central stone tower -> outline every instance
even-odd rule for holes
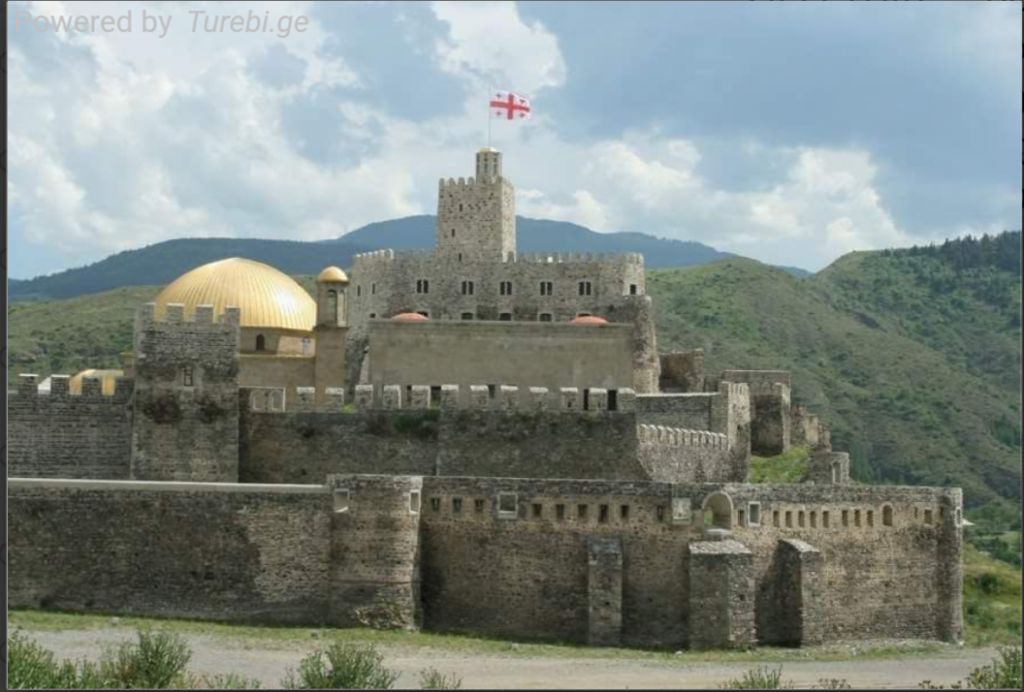
[[[501,153],[491,148],[483,148],[476,154],[476,177],[468,180],[461,178],[440,181],[437,218],[437,254],[457,262],[503,261],[516,251],[514,188],[502,175]]]

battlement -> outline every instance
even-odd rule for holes
[[[556,264],[583,263],[628,264],[643,265],[644,259],[642,254],[633,252],[626,253],[590,252],[558,252],[542,253],[512,253],[508,256],[506,261],[511,263]]]
[[[135,379],[127,377],[116,377],[114,391],[108,395],[102,391],[102,381],[101,377],[86,376],[82,378],[82,384],[80,393],[71,392],[69,384],[72,376],[64,374],[55,374],[50,376],[50,389],[42,389],[37,374],[19,374],[17,389],[9,393],[14,398],[28,399],[35,398],[46,400],[66,400],[88,402],[127,402],[131,397]]]
[[[495,410],[513,412],[559,412],[580,414],[604,411],[631,413],[636,411],[636,395],[633,389],[608,390],[603,388],[561,388],[556,392],[544,387],[533,387],[473,385],[464,387],[455,383],[432,388],[424,385],[384,385],[356,384],[352,405],[356,411],[379,410]],[[345,389],[340,388],[325,388],[324,402],[318,405],[315,387],[297,387],[298,412],[344,412],[346,405]],[[265,412],[256,399],[250,398],[248,405],[250,410]]]
[[[138,327],[144,329],[165,325],[178,325],[183,324],[201,326],[240,326],[240,308],[232,306],[226,307],[221,315],[215,315],[214,306],[210,305],[197,305],[192,315],[185,315],[185,305],[177,303],[171,303],[167,304],[161,317],[157,317],[156,303],[150,302],[142,305],[137,311]]]
[[[353,254],[353,264],[357,265],[361,263],[389,262],[395,260],[396,252],[392,249],[384,249]]]
[[[439,179],[439,192],[443,193],[444,191],[460,190],[475,186],[487,186],[497,184],[501,182],[507,182],[504,178],[499,177],[488,180],[478,180],[472,177],[460,177],[456,178],[452,177]]]
[[[787,388],[791,387],[791,372],[784,370],[725,370],[721,372],[720,381],[740,383],[746,383],[750,385],[752,394],[757,393],[772,393],[774,384],[784,384]]]
[[[673,447],[696,447],[723,450],[728,449],[728,438],[725,434],[699,430],[693,430],[657,425],[639,424],[638,429],[638,439],[641,445],[657,445]]]

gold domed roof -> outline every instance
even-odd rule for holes
[[[186,273],[164,288],[155,298],[157,319],[162,319],[167,303],[184,303],[186,317],[191,316],[198,305],[213,305],[215,315],[220,316],[226,307],[234,306],[240,308],[241,327],[263,327],[313,331],[316,319],[316,304],[306,290],[289,276],[264,263],[236,257],[208,263]]]
[[[335,266],[329,266],[320,272],[316,279],[317,282],[324,282],[349,283],[349,279],[343,270]]]

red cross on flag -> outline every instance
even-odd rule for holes
[[[505,91],[492,92],[492,96],[490,102],[490,110],[493,118],[499,118],[508,120],[529,118],[531,114],[531,108],[529,100],[519,95]]]

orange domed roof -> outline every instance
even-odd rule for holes
[[[601,317],[592,315],[582,315],[570,320],[570,324],[593,325],[599,325],[608,324],[607,320]]]
[[[428,321],[429,318],[420,314],[412,312],[402,312],[391,317],[391,321],[408,322]]]

